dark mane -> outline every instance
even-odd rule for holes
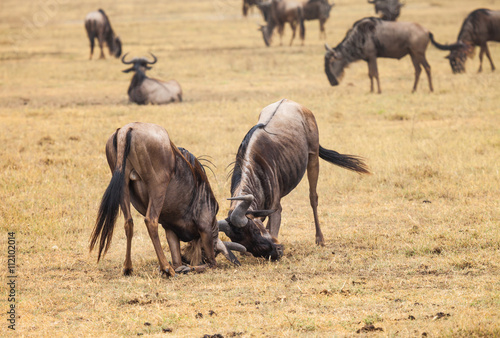
[[[354,23],[351,29],[348,30],[344,38],[335,48],[335,50],[340,50],[346,57],[346,59],[350,62],[361,59],[360,57],[363,53],[362,49],[364,45],[365,40],[369,37],[376,40],[373,42],[377,45],[377,49],[381,48],[381,44],[370,32],[369,26],[374,27],[384,22],[382,19],[374,17],[367,17],[359,20]]]
[[[184,148],[180,147],[176,147],[173,145],[173,149],[178,149],[179,152],[189,165],[195,181],[196,185],[196,193],[192,197],[189,209],[190,210],[195,207],[195,205],[200,203],[195,203],[195,201],[200,199],[205,201],[216,214],[218,209],[218,204],[215,198],[211,192],[210,184],[207,177],[204,167],[200,162],[194,155]]]
[[[471,12],[464,21],[458,35],[457,41],[470,41],[475,40],[475,36],[471,35],[476,33],[476,29],[474,28],[478,27],[483,16],[490,16],[490,9],[481,8]]]

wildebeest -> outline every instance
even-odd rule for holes
[[[320,227],[317,210],[318,203],[317,186],[319,170],[319,158],[344,168],[361,173],[370,173],[362,159],[356,156],[340,154],[334,151],[323,148],[319,143],[319,135],[315,117],[311,111],[297,103],[290,100],[283,99],[264,108],[260,114],[258,124],[251,128],[244,138],[238,150],[231,180],[231,204],[227,219],[219,221],[219,228],[233,241],[241,244],[256,257],[263,257],[275,260],[282,256],[282,247],[277,241],[281,220],[281,199],[292,191],[299,183],[307,170],[310,202],[313,212],[316,231],[316,244],[324,246],[324,239]],[[262,222],[267,215],[268,216],[267,231]]]
[[[164,82],[156,79],[150,78],[145,75],[146,70],[150,70],[151,69],[150,65],[157,63],[157,58],[151,53],[153,60],[152,62],[145,58],[134,58],[129,61],[124,61],[128,53],[122,57],[122,62],[125,64],[133,64],[132,67],[122,71],[126,73],[133,71],[135,72],[128,89],[128,94],[130,101],[139,104],[165,104],[173,102],[182,102],[182,90],[179,83],[175,80]]]
[[[326,38],[326,34],[324,26],[330,15],[330,11],[334,4],[328,3],[328,0],[309,0],[303,3],[304,19],[307,20],[319,20],[320,28],[320,37]]]
[[[97,38],[100,49],[100,58],[105,58],[103,51],[103,44],[106,43],[109,49],[111,55],[113,55],[117,58],[121,57],[122,50],[122,46],[120,38],[116,36],[111,26],[111,24],[104,10],[100,9],[96,11],[88,13],[85,18],[85,26],[90,43],[90,55],[89,59],[92,59],[94,48],[95,38]]]
[[[487,45],[487,41],[493,41],[500,42],[500,11],[494,11],[487,9],[477,9],[470,13],[464,21],[458,35],[457,42],[450,45],[443,45],[436,42],[430,33],[431,42],[439,49],[444,50],[449,50],[450,54],[446,58],[448,57],[453,73],[461,73],[465,72],[465,62],[468,57],[473,58],[475,46],[480,46],[480,51],[479,56],[480,64],[478,72],[482,72],[482,63],[484,53],[489,58],[492,71],[496,69],[493,62]]]
[[[289,23],[292,30],[292,37],[289,44],[292,45],[296,32],[297,25],[299,25],[299,33],[303,45],[305,36],[304,13],[302,3],[296,0],[272,0],[270,7],[270,13],[268,16],[265,26],[261,26],[261,29],[266,46],[270,46],[271,41],[274,30],[277,26],[280,37],[280,46],[282,43],[282,39],[285,23]]]
[[[243,0],[243,9],[242,7],[243,15],[247,17],[248,11],[251,7],[252,6],[257,6],[262,3],[262,0]]]
[[[416,91],[421,71],[421,64],[425,69],[428,79],[430,91],[433,91],[431,75],[431,68],[426,59],[425,54],[429,41],[429,31],[416,23],[406,22],[397,22],[385,21],[378,18],[371,17],[358,20],[347,33],[342,42],[332,49],[326,45],[325,64],[325,72],[329,81],[332,86],[337,86],[344,73],[344,68],[353,62],[360,60],[367,60],[368,66],[371,92],[373,92],[373,78],[377,80],[378,93],[381,93],[376,57],[394,58],[399,59],[409,54],[415,69],[415,80],[412,92]]]
[[[178,148],[172,143],[166,130],[158,125],[135,122],[127,125],[117,130],[108,140],[106,146],[107,161],[112,173],[112,178],[103,196],[99,209],[95,227],[91,236],[90,251],[98,242],[99,249],[98,262],[107,251],[110,245],[119,208],[122,210],[125,220],[125,231],[127,239],[127,246],[123,274],[128,275],[132,272],[131,247],[134,223],[131,215],[130,202],[145,218],[145,223],[159,261],[161,272],[173,276],[176,269],[182,271],[191,270],[202,271],[207,267],[216,267],[215,251],[221,252],[234,263],[240,264],[218,237],[218,224],[216,218],[218,204],[214,196],[204,170],[199,161],[185,149]],[[181,260],[180,241],[189,242],[196,247],[200,257],[203,248],[206,265],[185,268]],[[164,227],[172,258],[172,265],[167,261],[158,236],[158,223]],[[228,243],[229,247],[243,251],[243,246],[234,247],[234,243]],[[193,257],[193,264],[198,264],[201,259]]]
[[[375,5],[375,11],[377,14],[380,12],[381,19],[389,21],[396,21],[400,14],[400,9],[405,5],[396,0],[368,0],[368,3]]]

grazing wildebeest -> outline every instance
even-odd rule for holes
[[[473,58],[475,46],[480,46],[480,51],[479,56],[480,64],[478,72],[482,72],[482,63],[484,53],[488,58],[493,72],[495,68],[487,45],[487,41],[493,41],[500,42],[500,11],[494,11],[487,9],[477,9],[470,13],[464,21],[458,36],[456,43],[449,45],[443,45],[436,42],[430,33],[431,42],[439,49],[444,50],[449,50],[450,54],[446,58],[448,57],[453,73],[461,73],[465,72],[465,62],[468,57]]]
[[[106,43],[109,49],[110,55],[114,55],[117,59],[121,56],[122,50],[122,46],[120,38],[116,36],[112,28],[109,20],[104,10],[100,9],[96,11],[88,13],[85,19],[85,26],[90,43],[90,55],[89,59],[92,59],[94,48],[94,41],[97,37],[100,50],[100,59],[105,58],[103,51],[103,44]]]
[[[231,180],[232,201],[227,219],[219,221],[219,228],[233,241],[241,244],[256,257],[263,257],[275,260],[282,256],[282,247],[277,241],[281,220],[281,199],[292,191],[299,183],[307,170],[310,202],[313,212],[316,231],[316,244],[324,246],[324,239],[321,231],[317,213],[318,197],[316,189],[319,171],[319,158],[344,168],[361,173],[370,173],[362,159],[356,156],[340,154],[334,151],[323,148],[319,143],[318,129],[314,115],[311,111],[295,102],[284,99],[264,108],[260,114],[258,124],[251,128],[244,138],[238,150]],[[267,215],[268,216],[267,231],[262,222]]]
[[[320,38],[322,37],[326,39],[326,34],[324,26],[330,15],[330,11],[334,4],[329,4],[327,0],[309,0],[303,3],[304,19],[307,20],[319,20],[320,28]]]
[[[128,89],[128,94],[130,101],[139,104],[165,104],[173,102],[182,102],[182,90],[179,83],[175,80],[164,82],[156,79],[150,78],[145,75],[146,70],[150,70],[151,69],[150,65],[157,63],[157,58],[151,53],[154,60],[150,61],[145,58],[134,58],[130,61],[124,61],[127,54],[122,57],[122,62],[125,64],[133,64],[132,67],[122,71],[126,73],[133,71],[135,72]]]
[[[99,242],[98,262],[107,251],[110,245],[119,208],[122,210],[125,220],[125,231],[127,239],[127,246],[123,274],[128,275],[132,272],[131,247],[134,226],[130,208],[130,202],[145,218],[145,223],[159,261],[161,272],[174,277],[176,270],[184,272],[189,270],[202,271],[207,267],[216,267],[215,252],[221,252],[235,264],[240,264],[227,247],[244,251],[242,246],[234,247],[234,243],[229,243],[228,247],[218,239],[219,228],[216,218],[218,206],[203,168],[197,159],[185,149],[178,148],[172,143],[166,130],[158,125],[145,123],[131,123],[117,130],[108,140],[106,146],[107,160],[112,173],[112,178],[102,198],[94,230],[91,236],[90,251]],[[199,257],[203,248],[206,264],[193,267],[183,266],[179,241],[189,242],[198,248]],[[163,226],[171,253],[172,265],[167,261],[158,236],[158,223]],[[200,258],[193,258],[193,264],[199,264]]]
[[[278,27],[278,32],[280,36],[280,44],[281,46],[285,23],[289,23],[292,30],[292,37],[290,41],[291,46],[296,33],[297,24],[299,27],[300,36],[303,45],[305,36],[304,13],[302,3],[296,0],[272,0],[270,7],[270,13],[267,18],[266,25],[261,26],[260,30],[262,31],[264,41],[266,46],[270,46],[273,33],[275,28]]]
[[[373,78],[377,80],[378,93],[381,93],[376,57],[394,58],[399,59],[409,54],[415,69],[415,79],[412,93],[416,91],[421,71],[421,64],[425,69],[428,79],[430,91],[433,91],[431,75],[431,68],[426,59],[425,54],[429,39],[429,32],[417,23],[384,21],[378,18],[371,17],[358,20],[347,33],[342,42],[332,49],[326,45],[325,64],[325,72],[331,85],[336,87],[344,73],[344,68],[354,61],[365,60],[368,64],[371,92],[373,92]]]
[[[375,11],[378,15],[379,11],[381,14],[381,19],[389,21],[396,21],[400,14],[400,9],[405,5],[396,0],[368,0],[368,3],[375,5]]]

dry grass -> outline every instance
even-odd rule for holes
[[[410,94],[414,73],[409,59],[379,61],[383,95],[370,95],[366,63],[351,64],[340,87],[330,88],[323,70],[323,41],[319,40],[318,23],[307,22],[306,46],[265,47],[256,26],[261,20],[255,11],[247,20],[241,17],[240,0],[147,2],[66,3],[55,6],[55,15],[26,38],[12,42],[27,27],[25,21],[42,12],[40,5],[25,1],[3,0],[0,6],[0,192],[1,264],[0,309],[6,311],[6,231],[15,231],[18,245],[18,333],[28,336],[114,336],[145,334],[197,337],[219,333],[225,336],[350,336],[369,323],[384,330],[373,333],[386,336],[500,336],[500,172],[500,119],[499,74],[491,72],[487,63],[482,74],[477,74],[478,58],[467,62],[468,70],[465,75],[452,75],[444,53],[429,45],[428,52],[436,91],[430,95],[424,76],[416,94]],[[126,245],[120,219],[110,253],[97,265],[95,255],[88,255],[88,240],[102,194],[110,179],[103,146],[114,129],[132,121],[154,122],[167,128],[174,142],[197,155],[210,155],[217,166],[210,178],[221,208],[219,216],[227,214],[229,191],[226,169],[246,131],[255,123],[261,108],[286,96],[314,111],[320,128],[320,141],[325,147],[366,157],[375,175],[360,177],[322,162],[320,174],[320,214],[327,245],[316,248],[306,181],[285,199],[280,239],[286,247],[285,257],[276,264],[245,256],[239,269],[221,259],[218,269],[167,280],[158,277],[155,253],[140,216],[135,214],[136,231],[133,248],[135,275],[127,278],[120,275]],[[125,51],[137,56],[153,51],[160,59],[150,75],[163,79],[176,78],[183,87],[186,102],[168,106],[138,106],[127,103],[126,91],[130,75],[121,73],[123,66],[118,60],[88,61],[88,44],[83,27],[84,14],[100,7],[106,9],[116,31],[122,36]],[[402,12],[401,21],[415,21],[430,29],[439,41],[452,43],[466,14],[477,7],[500,8],[499,0],[464,1],[437,0],[429,2],[408,1]],[[327,25],[328,43],[336,46],[354,20],[373,14],[373,7],[362,0],[338,2]],[[500,46],[490,43],[493,59],[500,68]]]

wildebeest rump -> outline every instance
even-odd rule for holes
[[[128,89],[128,94],[130,101],[139,104],[167,104],[173,102],[182,102],[182,90],[179,83],[175,80],[166,81],[166,82],[147,77],[145,73],[146,71],[151,69],[150,65],[157,63],[157,59],[152,53],[153,61],[150,61],[145,58],[134,58],[130,61],[125,61],[126,53],[121,60],[125,64],[133,64],[131,68],[122,71],[126,73],[133,71],[135,72]]]
[[[227,219],[219,221],[219,228],[233,241],[241,244],[256,257],[263,257],[275,260],[282,256],[282,248],[277,239],[281,222],[281,199],[292,191],[299,183],[307,170],[310,202],[313,212],[316,231],[316,244],[324,245],[324,239],[320,227],[317,210],[318,203],[317,186],[319,170],[319,158],[344,168],[361,173],[370,173],[362,159],[356,156],[340,154],[320,146],[318,129],[314,116],[311,111],[295,102],[284,99],[264,108],[260,114],[258,124],[251,128],[244,138],[238,150],[231,180],[231,204]],[[267,230],[261,222],[268,216]]]
[[[401,3],[400,4],[399,0],[368,0],[368,3],[375,5],[375,11],[378,15],[379,11],[381,19],[389,21],[395,21],[399,17],[401,8],[405,5]]]
[[[426,59],[425,54],[429,41],[429,32],[417,23],[384,21],[378,18],[371,17],[362,19],[354,23],[353,27],[348,31],[342,42],[332,49],[325,44],[326,51],[324,60],[325,66],[325,72],[329,81],[332,86],[337,86],[344,73],[344,68],[353,62],[360,60],[367,60],[368,66],[371,92],[373,92],[373,78],[377,80],[378,93],[381,93],[376,57],[394,58],[399,59],[410,54],[415,71],[415,80],[412,92],[416,91],[421,71],[421,64],[425,69],[428,79],[430,91],[433,91],[431,75],[431,68]]]
[[[483,55],[486,54],[490,63],[491,69],[496,70],[487,45],[487,41],[493,41],[500,42],[500,11],[494,11],[487,9],[477,9],[470,13],[464,21],[458,36],[456,43],[449,45],[443,45],[435,41],[432,34],[430,34],[430,39],[434,46],[442,50],[449,50],[450,54],[446,58],[448,57],[453,73],[461,73],[465,72],[465,62],[468,57],[473,58],[475,46],[480,46],[480,51],[479,56],[480,64],[478,72],[482,72],[482,67]]]
[[[270,13],[267,17],[266,25],[261,27],[261,29],[266,46],[270,46],[273,33],[275,28],[277,27],[280,38],[280,44],[282,44],[282,39],[284,31],[284,25],[288,22],[292,30],[292,37],[289,44],[292,45],[296,32],[297,25],[299,25],[300,36],[303,45],[305,36],[304,13],[302,3],[296,0],[272,0],[270,7]]]
[[[111,55],[113,55],[117,58],[121,56],[122,50],[122,46],[120,38],[116,36],[111,26],[109,19],[103,9],[99,9],[98,11],[91,12],[86,15],[85,22],[85,26],[90,43],[90,55],[89,59],[92,59],[94,48],[95,38],[97,38],[100,49],[100,58],[105,58],[103,51],[103,44],[106,43],[109,49]]]
[[[198,257],[193,257],[193,264],[200,264],[202,247],[208,267],[216,267],[215,252],[221,252],[234,263],[240,264],[218,237],[219,228],[216,218],[218,206],[203,168],[197,159],[185,149],[178,148],[172,143],[166,130],[158,125],[145,123],[131,123],[117,130],[108,140],[106,146],[107,160],[112,173],[112,178],[102,198],[94,230],[91,236],[90,251],[98,242],[99,250],[98,261],[106,253],[110,245],[119,208],[122,210],[125,220],[125,229],[127,240],[127,247],[123,273],[128,276],[132,271],[131,248],[134,226],[130,208],[130,202],[145,218],[145,223],[159,261],[161,272],[173,276],[176,269],[186,270],[182,262],[180,247],[180,241],[188,242],[197,247]],[[164,227],[172,258],[172,265],[167,261],[158,236],[158,223]],[[206,267],[202,265],[187,270],[203,271]],[[244,250],[241,246],[236,247],[231,242],[229,248]]]

